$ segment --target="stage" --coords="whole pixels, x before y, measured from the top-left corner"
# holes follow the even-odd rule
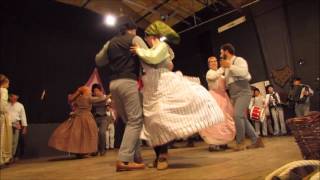
[[[1,180],[18,180],[22,179],[27,180],[46,180],[79,179],[83,180],[88,179],[92,180],[96,179],[115,180],[125,179],[129,180],[140,179],[150,180],[157,179],[168,179],[172,180],[177,179],[192,179],[203,180],[201,179],[213,180],[217,179],[234,180],[240,179],[247,180],[257,179],[258,180],[264,179],[265,176],[274,170],[285,164],[293,161],[302,159],[298,147],[295,143],[293,137],[289,136],[281,137],[263,138],[266,147],[253,150],[248,150],[237,152],[230,150],[223,152],[208,152],[208,146],[202,142],[195,143],[195,147],[187,148],[169,149],[169,169],[161,171],[148,168],[144,170],[125,172],[115,172],[115,163],[117,155],[117,150],[108,151],[106,155],[102,157],[94,157],[83,159],[73,159],[72,156],[56,157],[37,159],[21,160],[7,168],[1,170]],[[149,148],[143,148],[142,154],[146,163],[152,162],[154,156],[153,151]],[[186,143],[178,143],[179,146],[183,146]]]

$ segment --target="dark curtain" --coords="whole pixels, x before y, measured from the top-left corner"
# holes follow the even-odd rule
[[[263,1],[255,7],[252,10],[253,15],[260,41],[262,51],[265,59],[265,63],[268,74],[268,78],[278,91],[283,94],[289,90],[289,81],[283,89],[274,82],[271,77],[272,70],[280,69],[286,66],[290,66],[290,69],[294,70],[294,67],[292,63],[292,54],[291,45],[288,32],[288,28],[286,22],[286,18],[283,10],[282,1],[275,0],[271,0],[267,1]]]
[[[302,1],[292,0],[264,0],[259,3],[255,7],[251,8],[259,37],[261,46],[265,60],[265,65],[272,83],[280,93],[282,97],[286,97],[290,85],[289,81],[284,88],[276,85],[270,76],[272,70],[276,70],[288,65],[294,72],[294,76],[302,78],[302,82],[311,86],[315,90],[315,94],[312,98],[312,109],[319,109],[319,80],[316,80],[319,76],[319,1],[315,0]],[[298,63],[302,60],[302,64]]]
[[[26,110],[29,123],[37,123],[60,122],[66,119],[70,111],[70,108],[67,102],[67,95],[75,90],[87,81],[95,66],[94,59],[95,55],[103,45],[113,32],[107,29],[103,24],[103,18],[99,15],[88,10],[52,1],[7,1],[2,4],[1,9],[1,18],[0,43],[1,47],[0,56],[0,73],[6,74],[10,80],[10,85],[9,92],[17,93],[20,97],[20,101],[24,104]],[[42,101],[40,98],[45,89],[46,95]],[[106,81],[107,76],[101,78]]]

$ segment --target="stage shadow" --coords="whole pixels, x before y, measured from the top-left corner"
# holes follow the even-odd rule
[[[63,161],[76,160],[80,160],[80,158],[78,158],[74,156],[70,156],[66,157],[60,157],[56,158],[48,159],[48,161],[54,161],[52,162],[57,161]],[[83,158],[82,159],[86,159],[84,158]]]
[[[178,163],[169,163],[169,168],[172,169],[184,169],[191,168],[200,167],[199,165],[193,164]]]
[[[171,165],[171,160],[175,161],[179,161],[176,163],[173,162],[173,164],[178,164],[179,166],[181,161],[186,162],[192,163],[196,166],[204,166],[218,164],[222,164],[231,160],[230,158],[226,158],[208,157],[203,157],[199,156],[195,157],[186,157],[180,156],[178,157],[174,157],[170,158],[170,160],[169,164]]]

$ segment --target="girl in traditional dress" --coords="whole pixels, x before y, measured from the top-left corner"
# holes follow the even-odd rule
[[[202,86],[187,80],[179,73],[172,72],[169,68],[172,64],[172,60],[174,55],[171,49],[167,43],[160,41],[160,37],[166,37],[169,42],[175,43],[179,43],[179,37],[177,33],[164,23],[160,21],[156,21],[148,26],[145,32],[146,36],[145,38],[151,49],[144,49],[137,46],[132,47],[132,52],[136,53],[143,61],[142,64],[145,74],[141,77],[144,85],[143,92],[144,133],[150,143],[154,147],[156,154],[156,159],[154,165],[159,170],[168,168],[167,157],[167,153],[168,149],[166,144],[172,140],[184,138],[198,132],[203,129],[211,126],[224,120],[223,113],[214,99],[206,89]]]
[[[7,107],[8,107],[8,94],[9,80],[5,75],[1,74],[0,75],[0,166],[1,166],[7,163],[11,160],[12,156],[12,127],[11,122],[9,118]]]
[[[199,132],[201,136],[209,145],[210,143],[209,150],[210,151],[223,150],[227,148],[226,144],[234,139],[236,131],[235,128],[235,124],[233,120],[233,107],[228,96],[226,92],[225,81],[222,69],[218,69],[218,63],[216,57],[208,57],[208,63],[209,69],[206,75],[206,77],[208,84],[209,91],[220,107],[224,112],[225,117],[224,121],[213,126],[205,129]]]
[[[86,86],[82,86],[73,94],[68,97],[70,102],[74,104],[74,110],[72,115],[56,129],[49,140],[49,146],[61,151],[73,153],[80,158],[87,154],[97,152],[98,135],[98,131],[96,123],[93,116],[91,112],[92,104],[96,102],[105,101],[106,97],[105,96],[99,97],[92,97],[90,89]]]

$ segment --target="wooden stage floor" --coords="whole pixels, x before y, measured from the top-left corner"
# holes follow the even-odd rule
[[[253,180],[251,179],[262,180],[268,174],[274,170],[285,164],[293,161],[302,159],[298,147],[295,143],[293,137],[288,136],[284,137],[263,138],[266,148],[236,152],[229,150],[223,152],[209,152],[206,144],[202,142],[196,143],[196,146],[192,148],[186,148],[170,149],[169,169],[161,171],[154,169],[148,169],[136,171],[124,172],[115,172],[116,151],[109,151],[104,157],[95,157],[77,160],[64,157],[57,157],[44,159],[22,160],[11,166],[0,171],[0,180],[57,180],[68,179],[83,180],[87,179],[92,180],[98,179],[111,180],[120,180],[124,179],[131,180],[139,179],[146,180],[162,179],[173,180],[178,179],[189,180],[200,180],[205,179],[210,180],[221,179],[228,180]],[[146,162],[151,162],[154,157],[153,151],[149,148],[145,148],[142,152]]]

